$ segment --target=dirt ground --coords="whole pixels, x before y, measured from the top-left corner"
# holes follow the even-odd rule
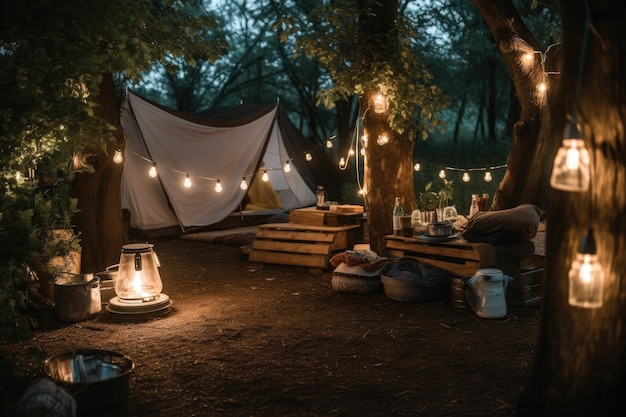
[[[44,376],[41,359],[69,350],[90,348],[110,350],[125,354],[134,361],[127,404],[97,416],[299,416],[448,416],[512,416],[532,362],[539,321],[539,306],[509,307],[505,319],[484,319],[452,307],[449,286],[436,301],[413,303],[395,301],[386,297],[383,290],[370,294],[351,294],[332,290],[332,271],[315,272],[302,267],[256,264],[243,259],[239,247],[174,239],[153,242],[162,265],[160,270],[165,292],[174,302],[166,316],[145,321],[120,321],[104,311],[92,318],[72,325],[57,322],[49,311],[39,311],[34,317],[40,327],[28,341],[0,345],[0,352],[16,360],[33,380]]]

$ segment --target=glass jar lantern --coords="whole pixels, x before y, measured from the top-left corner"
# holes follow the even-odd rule
[[[124,245],[122,248],[115,289],[116,295],[122,300],[132,300],[151,301],[158,297],[162,290],[163,286],[158,270],[159,264],[156,254],[153,249],[153,244],[132,244]]]

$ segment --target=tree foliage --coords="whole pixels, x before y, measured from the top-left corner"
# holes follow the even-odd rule
[[[448,102],[434,82],[432,74],[415,53],[414,49],[418,26],[409,12],[399,17],[393,32],[363,35],[369,31],[359,31],[359,2],[353,0],[337,1],[331,6],[322,6],[313,10],[304,22],[289,18],[282,20],[284,41],[291,35],[298,37],[296,43],[299,51],[317,60],[326,71],[330,79],[318,92],[318,103],[330,108],[338,101],[373,92],[381,92],[387,97],[389,104],[389,126],[399,134],[404,134],[413,139],[418,132],[423,139],[443,125],[437,115]],[[390,49],[388,37],[392,37],[394,46]]]
[[[78,0],[5,0],[0,7],[0,178],[3,188],[0,198],[0,239],[2,256],[11,256],[0,264],[0,296],[14,299],[16,303],[7,303],[0,321],[0,325],[11,327],[20,303],[18,294],[29,278],[26,267],[44,253],[39,234],[32,231],[48,226],[38,220],[49,216],[42,216],[50,196],[62,196],[77,172],[93,172],[92,161],[120,137],[116,123],[96,116],[101,83],[106,74],[121,73],[135,80],[156,61],[167,55],[176,57],[185,56],[189,60],[214,59],[224,50],[222,41],[206,42],[205,36],[215,23],[205,12],[197,13],[199,2],[183,1],[135,0],[122,2],[89,2]],[[66,197],[62,202],[64,212],[75,210],[75,202]],[[8,252],[3,249],[11,246],[12,238],[21,241]]]

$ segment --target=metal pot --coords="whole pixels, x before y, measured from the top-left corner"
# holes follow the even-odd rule
[[[100,278],[100,286],[101,304],[107,304],[111,298],[115,296],[115,285],[117,277],[119,264],[115,264],[108,267],[103,271],[96,273],[95,276]]]
[[[434,237],[445,237],[451,235],[454,231],[453,225],[449,222],[439,222],[435,223],[428,224],[427,229],[427,235]]]

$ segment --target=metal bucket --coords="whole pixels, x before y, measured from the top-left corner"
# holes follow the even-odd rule
[[[121,353],[103,350],[85,349],[65,352],[48,358],[44,363],[44,369],[46,373],[55,383],[68,391],[76,401],[79,416],[115,409],[127,402],[130,388],[129,380],[131,372],[134,368],[134,364],[132,360]]]
[[[61,273],[55,276],[54,284],[55,300],[55,315],[58,320],[65,322],[77,322],[85,319],[101,311],[100,283],[100,279],[92,274],[83,274]]]

